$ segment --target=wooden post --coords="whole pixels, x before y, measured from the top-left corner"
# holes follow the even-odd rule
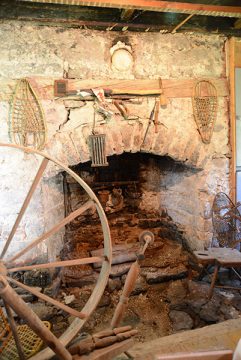
[[[236,121],[235,98],[235,38],[231,38],[229,41],[229,72],[230,94],[230,143],[232,155],[231,157],[230,172],[230,196],[233,202],[236,203]]]

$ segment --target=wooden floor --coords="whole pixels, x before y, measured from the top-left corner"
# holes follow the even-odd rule
[[[154,340],[150,342],[136,344],[129,352],[137,360],[157,360],[165,354],[181,353],[198,351],[219,350],[234,350],[241,336],[241,319],[236,319],[234,320],[228,320],[221,323],[204,327],[199,329],[182,332]]]

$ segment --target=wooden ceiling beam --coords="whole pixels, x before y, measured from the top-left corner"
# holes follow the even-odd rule
[[[68,4],[67,5],[91,6],[98,7],[116,8],[131,9],[136,9],[149,11],[166,12],[182,13],[199,15],[228,17],[241,18],[241,7],[235,6],[208,5],[204,4],[197,4],[181,2],[179,4],[178,2],[151,0],[86,0],[21,0],[17,1],[23,1],[43,3]]]
[[[50,18],[28,17],[18,16],[17,19],[19,21],[28,21],[32,22],[41,23],[54,26],[62,25],[68,27],[82,27],[99,28],[97,27],[105,28],[105,30],[113,30],[117,29],[124,31],[128,28],[138,31],[145,31],[166,33],[171,32],[173,27],[169,25],[142,24],[142,23],[121,22],[101,21],[87,20],[65,19],[57,18],[59,19]],[[7,16],[6,18],[10,20],[15,20],[16,17]],[[0,16],[0,19],[5,18]]]

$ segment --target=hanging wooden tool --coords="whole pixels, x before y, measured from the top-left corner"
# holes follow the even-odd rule
[[[10,105],[10,132],[11,138],[16,144],[34,148],[39,150],[44,148],[46,141],[46,131],[47,133],[45,118],[43,110],[36,93],[27,79],[21,79],[17,81],[16,88],[13,97],[12,102]]]
[[[158,133],[158,122],[159,114],[160,104],[160,100],[161,99],[157,98],[155,104],[155,110],[154,121],[155,129],[155,133]]]
[[[113,103],[115,106],[119,111],[122,116],[123,116],[124,120],[138,120],[139,118],[139,116],[135,115],[131,115],[129,111],[129,110],[124,102],[125,101],[118,100],[114,100]]]
[[[148,123],[144,136],[142,143],[140,147],[140,150],[142,150],[142,149],[145,144],[147,135],[151,124],[154,120],[154,116],[156,107],[156,101],[154,105],[154,106],[151,112]]]
[[[192,100],[194,116],[199,132],[204,143],[208,144],[210,143],[217,115],[217,91],[215,85],[211,81],[207,80],[202,80],[197,82],[194,88]]]

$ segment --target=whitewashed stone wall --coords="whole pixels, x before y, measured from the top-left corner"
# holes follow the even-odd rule
[[[159,78],[187,79],[192,78],[224,77],[226,73],[224,46],[226,40],[223,36],[190,34],[129,33],[103,32],[57,27],[39,26],[27,23],[6,21],[0,24],[0,82],[27,76],[45,76],[63,78],[64,69],[68,68],[68,76],[72,78],[112,79]],[[115,114],[110,121],[105,123],[98,115],[96,130],[107,135],[107,155],[143,151],[161,155],[167,155],[190,166],[190,170],[185,173],[172,173],[166,174],[160,184],[160,195],[154,198],[151,192],[145,193],[142,203],[147,209],[161,210],[164,208],[185,233],[190,247],[201,248],[211,240],[210,208],[214,195],[217,191],[228,191],[229,163],[230,153],[228,137],[228,98],[218,98],[218,114],[211,145],[206,145],[201,142],[193,117],[191,99],[187,98],[170,99],[167,108],[160,110],[160,123],[157,135],[151,125],[144,147],[141,146],[150,113],[153,107],[153,99],[145,97],[142,104],[128,104],[131,113],[139,116],[139,121],[124,121],[117,110],[110,105]],[[65,164],[72,165],[89,160],[88,136],[91,132],[94,111],[92,102],[65,101],[57,98],[55,101],[43,101],[48,127],[48,142],[45,150]],[[32,207],[23,220],[14,240],[11,251],[21,248],[29,241],[50,228],[64,216],[61,176],[55,168],[47,171],[44,179],[32,202]],[[29,156],[24,158],[20,155],[10,156],[10,151],[3,150],[0,155],[1,172],[0,215],[0,245],[3,244],[19,210],[20,204],[30,184],[30,179],[39,161],[36,157],[31,160]],[[110,49],[119,39],[132,47],[134,59],[134,66],[130,71],[121,74],[111,68]],[[0,104],[0,142],[8,142],[8,103],[4,100]],[[61,247],[63,232],[49,241],[47,247],[41,245],[36,253],[48,253],[49,258],[54,258]],[[20,169],[20,159],[24,166],[25,176]],[[10,191],[10,185],[15,189]]]

